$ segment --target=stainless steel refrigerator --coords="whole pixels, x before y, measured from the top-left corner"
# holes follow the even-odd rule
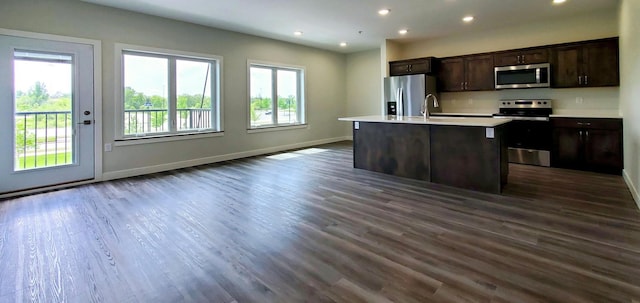
[[[421,107],[427,95],[432,94],[438,97],[436,89],[436,77],[427,75],[421,74],[419,75],[413,75],[386,77],[384,81],[386,114],[390,115],[407,116],[420,116]],[[430,113],[442,111],[440,107],[434,108],[432,99],[428,104]]]

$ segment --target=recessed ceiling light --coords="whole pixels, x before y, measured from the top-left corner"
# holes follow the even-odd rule
[[[296,36],[300,36],[304,33],[301,31],[295,31],[294,34]]]
[[[470,16],[465,16],[462,20],[465,22],[470,22],[474,20],[474,17],[469,15]]]
[[[566,2],[566,0],[553,0],[553,2],[551,3],[556,4],[561,4]]]
[[[383,16],[389,14],[390,10],[388,9],[382,9],[378,11],[378,14]]]
[[[342,47],[346,47],[347,45],[347,43],[345,42],[341,42],[339,45]]]
[[[408,33],[408,30],[406,29],[402,29],[397,32],[401,35],[404,35]]]

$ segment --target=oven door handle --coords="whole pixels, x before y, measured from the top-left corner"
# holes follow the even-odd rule
[[[498,115],[494,115],[493,118],[506,119],[518,120],[527,121],[549,121],[549,117],[528,117],[518,116]]]

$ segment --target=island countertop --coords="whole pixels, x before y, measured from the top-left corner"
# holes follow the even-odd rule
[[[372,115],[368,116],[361,116],[340,118],[337,120],[344,121],[371,122],[390,123],[420,124],[435,125],[466,126],[495,127],[511,121],[511,119],[504,119],[473,117],[440,117],[432,116],[429,118],[425,118],[422,116],[406,116],[384,115]]]

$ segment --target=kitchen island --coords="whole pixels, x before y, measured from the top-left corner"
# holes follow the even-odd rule
[[[507,181],[508,169],[508,158],[504,125],[512,120],[508,119],[454,117],[435,117],[425,118],[421,116],[389,116],[378,115],[340,118],[339,120],[353,122],[354,167],[362,169],[474,190],[499,194]]]

